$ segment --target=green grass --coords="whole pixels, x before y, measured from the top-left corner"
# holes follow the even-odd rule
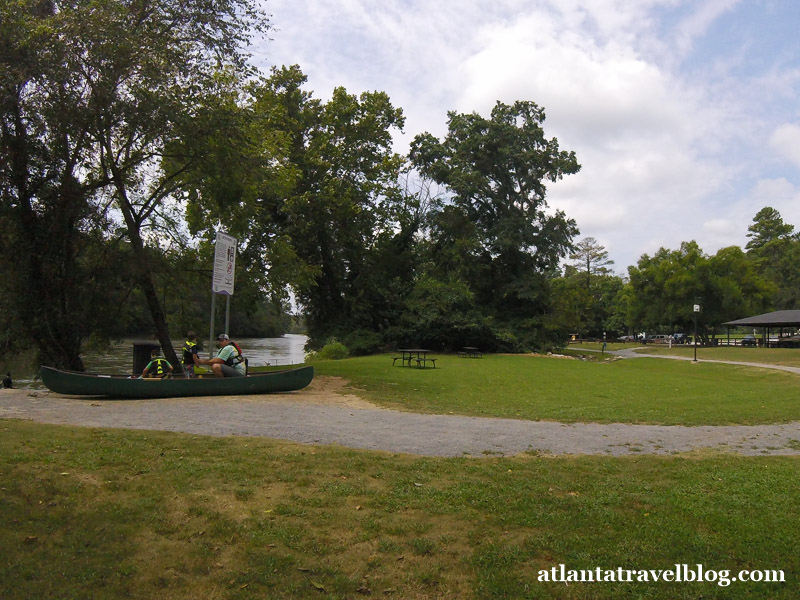
[[[102,430],[1,421],[0,432],[0,596],[6,600],[41,598],[151,599],[240,598],[514,598],[604,599],[609,598],[795,598],[800,574],[798,458],[787,457],[741,457],[709,453],[667,457],[628,457],[436,459],[301,445],[249,438],[213,438],[154,432]],[[569,569],[665,569],[677,564],[702,565],[707,569],[782,569],[787,583],[734,583],[724,588],[711,583],[570,584],[537,582],[538,572],[564,563]]]
[[[638,359],[592,362],[519,355],[486,355],[481,359],[465,359],[450,355],[440,356],[436,369],[422,369],[393,366],[390,354],[315,363],[316,374],[345,377],[357,393],[375,403],[386,407],[417,412],[576,422],[615,422],[696,425],[753,424],[788,422],[800,419],[800,404],[797,399],[800,375],[759,368],[668,360]]]

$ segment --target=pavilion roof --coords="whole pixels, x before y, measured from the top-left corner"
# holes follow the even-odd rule
[[[796,326],[800,327],[800,310],[781,310],[731,321],[723,324],[730,326],[753,326],[760,327],[783,326]]]

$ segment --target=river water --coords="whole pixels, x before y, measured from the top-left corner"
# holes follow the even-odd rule
[[[304,347],[308,338],[304,335],[288,334],[278,338],[238,338],[234,340],[242,347],[242,352],[251,367],[269,365],[294,365],[303,363],[305,355]],[[114,343],[102,352],[87,352],[82,356],[87,372],[106,374],[130,373],[133,365],[133,339],[124,339]],[[38,389],[42,388],[41,382],[37,381],[34,373],[19,373],[12,373],[15,387]],[[180,359],[183,340],[173,340],[173,345]],[[201,358],[208,358],[208,350],[200,351]],[[204,345],[208,345],[208,340],[203,340]]]

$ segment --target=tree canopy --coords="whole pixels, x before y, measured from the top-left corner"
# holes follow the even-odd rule
[[[168,334],[167,322],[152,280],[148,246],[158,246],[158,240],[144,232],[168,221],[164,203],[177,192],[176,176],[191,157],[171,161],[172,170],[164,169],[164,149],[181,122],[191,118],[218,69],[246,70],[244,47],[252,31],[267,24],[253,0],[160,0],[156,2],[75,0],[71,2],[29,0],[2,3],[1,24],[4,43],[0,106],[2,110],[2,148],[9,167],[0,170],[5,225],[16,235],[11,239],[33,241],[42,252],[28,257],[12,283],[20,303],[15,310],[48,363],[80,369],[80,341],[84,333],[75,329],[74,295],[81,291],[73,288],[92,276],[77,272],[76,238],[85,227],[102,232],[110,207],[119,212],[133,256],[132,266],[150,310],[153,326],[168,358],[178,364]]]
[[[759,276],[754,265],[740,248],[733,246],[721,249],[714,255],[705,255],[695,241],[682,243],[679,250],[672,251],[662,248],[652,256],[643,255],[636,265],[629,268],[631,290],[628,319],[637,328],[657,330],[689,331],[693,322],[693,306],[699,303],[702,307],[700,322],[702,335],[707,337],[713,326],[740,316],[762,312],[768,305],[771,288],[766,280]]]
[[[517,333],[529,338],[528,343],[539,345],[547,335],[543,318],[549,311],[549,277],[572,246],[572,237],[577,234],[577,225],[560,211],[547,212],[546,183],[580,171],[574,152],[560,151],[557,139],[546,139],[542,125],[545,119],[544,110],[531,101],[518,101],[511,105],[498,102],[488,118],[475,114],[448,113],[448,133],[442,141],[427,133],[416,136],[411,146],[410,158],[413,166],[425,177],[444,187],[445,193],[436,203],[428,219],[431,245],[436,257],[432,264],[433,272],[441,279],[455,278],[468,286],[484,316],[500,323],[511,324]]]
[[[383,91],[353,93],[339,86],[327,100],[316,99],[300,66],[283,66],[264,74],[248,66],[246,48],[251,36],[270,27],[256,0],[16,0],[0,3],[0,226],[0,270],[7,285],[0,292],[5,348],[18,336],[36,347],[43,363],[80,370],[84,340],[119,335],[146,321],[171,360],[176,360],[169,334],[204,323],[213,239],[220,228],[238,238],[236,326],[240,332],[280,331],[287,326],[288,300],[292,294],[304,314],[313,347],[338,337],[357,354],[410,343],[441,349],[480,345],[485,351],[541,349],[561,345],[568,334],[688,328],[695,299],[702,299],[704,330],[710,334],[715,324],[766,309],[795,308],[800,300],[800,239],[774,208],[762,208],[749,227],[747,248],[728,247],[708,256],[693,240],[640,258],[625,277],[613,275],[608,251],[590,236],[576,242],[577,222],[547,205],[547,185],[581,170],[575,154],[544,134],[545,110],[531,101],[497,102],[489,114],[448,112],[446,135],[416,134],[407,157],[393,151],[393,137],[404,128],[404,114]]]

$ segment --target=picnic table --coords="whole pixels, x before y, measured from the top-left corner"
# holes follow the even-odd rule
[[[437,358],[428,358],[428,354],[432,350],[426,349],[412,348],[414,349],[398,349],[397,352],[401,353],[401,356],[393,357],[393,367],[397,359],[401,361],[401,366],[412,366],[412,362],[416,363],[417,367],[421,368],[425,368],[430,361],[434,369]]]
[[[471,358],[482,358],[482,354],[479,349],[480,348],[474,347],[463,347],[461,351],[458,352],[459,357],[464,358],[468,357]]]

